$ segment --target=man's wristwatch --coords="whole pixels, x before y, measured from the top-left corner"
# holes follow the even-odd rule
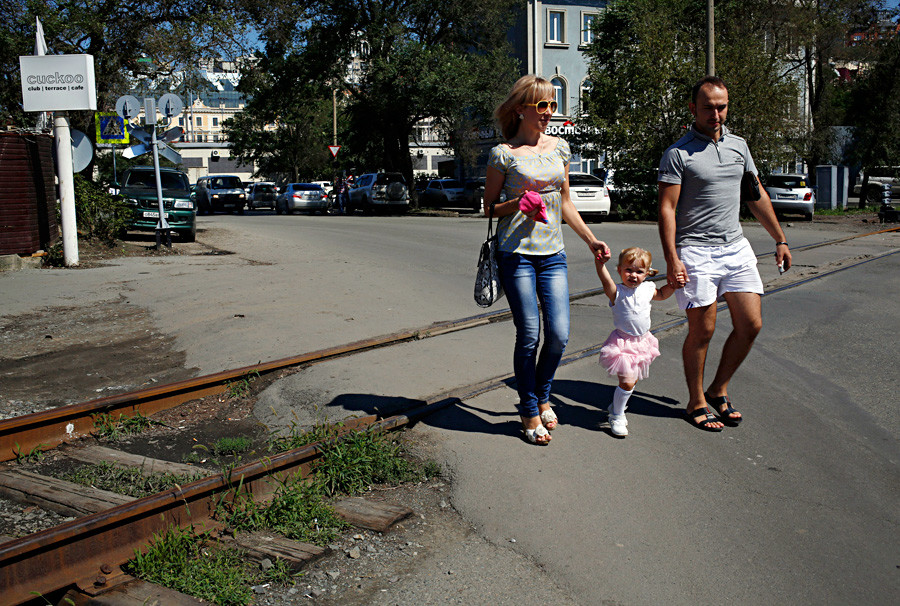
[[[776,247],[779,245],[783,245],[788,246],[788,242],[784,241],[780,241],[775,243]]]

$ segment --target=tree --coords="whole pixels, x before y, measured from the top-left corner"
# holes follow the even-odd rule
[[[242,14],[240,0],[45,0],[0,0],[0,13],[7,15],[0,26],[0,113],[4,121],[26,127],[34,120],[22,111],[18,56],[33,54],[35,34],[35,16],[41,20],[50,54],[89,54],[93,56],[99,110],[114,109],[116,99],[142,83],[146,91],[163,90],[168,92],[172,83],[195,71],[200,57],[240,54],[240,44],[234,33],[241,24],[239,19]],[[89,133],[94,133],[92,112],[74,112],[71,119],[74,127]]]
[[[848,115],[854,117],[856,128],[856,141],[850,155],[864,170],[864,178],[860,200],[860,207],[864,206],[870,195],[867,191],[870,168],[880,166],[895,166],[900,164],[900,36],[895,36],[891,42],[882,48],[882,53],[872,69],[866,71],[852,93]]]
[[[792,147],[810,168],[836,159],[830,157],[833,146],[834,126],[843,125],[849,85],[838,80],[835,70],[836,63],[847,61],[867,63],[875,59],[878,51],[874,45],[866,44],[852,46],[847,44],[849,33],[854,29],[864,29],[877,20],[877,11],[885,6],[883,0],[764,0],[769,7],[761,24],[770,42],[770,51],[776,55],[783,66],[783,77],[801,81],[808,106],[808,122],[800,125],[791,141]],[[799,123],[802,112],[798,111],[795,116]]]
[[[272,9],[279,17],[261,34],[266,46],[258,63],[239,88],[254,99],[246,108],[255,118],[233,126],[259,128],[280,114],[283,125],[295,124],[297,131],[308,130],[310,100],[331,101],[333,89],[338,89],[341,101],[341,162],[346,166],[404,172],[408,182],[412,183],[412,162],[408,148],[417,122],[431,117],[448,133],[459,127],[489,123],[493,107],[518,73],[507,52],[505,37],[515,3],[511,0],[461,0],[439,3],[423,0],[312,0],[306,13],[294,14],[283,7]],[[249,160],[272,154],[271,150],[256,152],[247,147]]]
[[[616,187],[631,194],[624,201],[640,217],[654,216],[656,205],[656,168],[664,150],[678,139],[693,122],[687,106],[692,85],[705,74],[705,0],[618,0],[611,3],[595,25],[595,38],[587,52],[591,86],[578,137],[574,141],[577,148],[607,150],[606,166],[615,170]],[[716,62],[718,74],[726,80],[730,94],[729,127],[747,139],[758,165],[777,165],[791,154],[785,143],[793,129],[788,110],[798,91],[793,80],[782,78],[777,58],[765,52],[765,37],[758,35],[758,24],[765,18],[764,1],[736,0],[718,6]]]

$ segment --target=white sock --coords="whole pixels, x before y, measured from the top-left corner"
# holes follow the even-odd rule
[[[627,402],[634,391],[624,391],[621,387],[617,387],[614,393],[612,406],[610,408],[610,414],[623,415],[627,406]]]

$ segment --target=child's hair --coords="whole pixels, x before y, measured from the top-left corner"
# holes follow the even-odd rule
[[[554,97],[554,87],[548,80],[535,75],[527,75],[520,78],[514,85],[508,96],[501,105],[496,108],[494,116],[500,126],[504,139],[509,140],[515,136],[519,127],[519,121],[517,107],[529,103],[533,103],[540,100]]]
[[[646,268],[648,276],[652,277],[658,274],[658,270],[651,268],[652,256],[649,251],[636,247],[630,247],[622,250],[619,256],[617,266],[621,267],[625,263],[631,263],[638,262]]]

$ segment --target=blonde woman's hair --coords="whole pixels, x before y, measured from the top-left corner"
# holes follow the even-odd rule
[[[620,267],[627,263],[633,263],[638,262],[647,269],[648,276],[652,277],[658,274],[658,270],[651,268],[652,256],[649,251],[636,247],[629,247],[621,251],[618,260],[617,267]]]
[[[518,116],[518,106],[554,97],[554,86],[547,80],[535,75],[527,75],[520,78],[513,86],[507,98],[495,109],[494,116],[501,129],[504,139],[508,140],[514,137],[518,131],[520,120]]]

